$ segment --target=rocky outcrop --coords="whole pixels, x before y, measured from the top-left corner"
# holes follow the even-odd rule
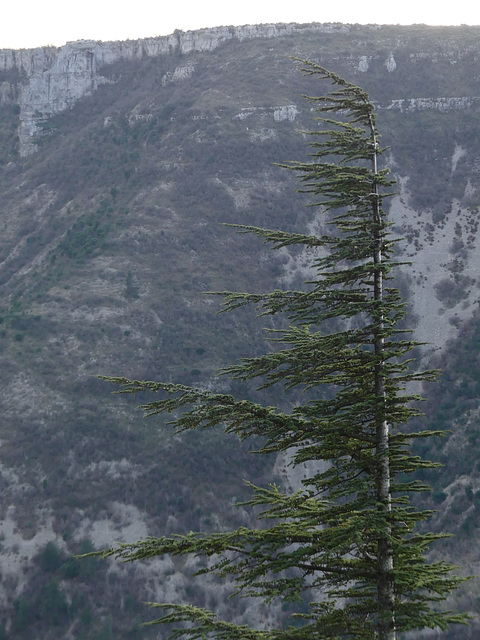
[[[428,110],[433,110],[442,112],[454,110],[464,110],[480,104],[480,97],[474,96],[465,96],[463,97],[452,97],[422,98],[400,99],[394,100],[385,108],[405,112],[412,112]]]
[[[176,30],[172,35],[118,42],[107,42],[83,40],[68,43],[60,48],[50,47],[16,50],[0,50],[0,104],[17,103],[20,107],[19,126],[20,155],[27,156],[36,150],[35,138],[40,124],[53,115],[71,108],[80,98],[90,95],[101,85],[109,81],[101,73],[105,66],[123,60],[139,60],[145,57],[155,57],[179,53],[186,55],[195,52],[212,51],[230,40],[244,41],[259,38],[275,38],[297,34],[322,34],[329,38],[333,34],[344,34],[360,27],[336,23],[299,25],[291,23],[218,27],[185,32]],[[474,97],[459,97],[437,98],[427,97],[395,100],[385,108],[406,111],[433,109],[441,111],[468,108],[480,98]],[[377,56],[374,52],[362,53],[358,51],[358,55],[352,54],[352,69],[365,74]],[[440,51],[418,52],[414,55],[435,59],[446,57],[453,63],[466,52],[446,50]],[[192,62],[165,76],[164,82],[178,81],[189,78],[194,68]],[[373,25],[362,29],[377,31],[375,35],[378,40],[380,30],[384,30],[383,35],[395,51],[406,44],[391,39],[391,27],[380,27]],[[390,74],[396,74],[400,62],[391,49],[382,63]],[[368,51],[368,42],[362,47]],[[296,117],[290,113],[287,118]]]
[[[273,38],[308,31],[321,33],[348,32],[349,26],[337,24],[315,24],[303,26],[294,24],[268,24],[233,27],[222,27],[185,32],[177,31],[168,36],[120,42],[106,42],[82,40],[68,43],[61,48],[45,47],[28,50],[0,50],[0,73],[15,75],[16,82],[3,81],[0,85],[0,103],[17,102],[20,106],[20,124],[19,129],[20,155],[27,156],[36,150],[35,135],[38,131],[38,125],[47,118],[72,107],[77,100],[92,93],[108,80],[101,74],[101,68],[120,60],[131,60],[166,55],[176,52],[187,54],[197,51],[212,51],[229,40],[236,39],[240,41],[257,38]],[[173,80],[179,79],[182,75],[180,71]]]

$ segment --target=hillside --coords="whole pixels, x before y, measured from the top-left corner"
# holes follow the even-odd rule
[[[302,231],[317,224],[294,176],[274,164],[306,159],[306,131],[315,126],[309,104],[301,97],[323,91],[301,75],[291,56],[312,59],[363,86],[375,100],[388,163],[400,185],[390,208],[396,234],[406,237],[399,249],[401,260],[412,261],[398,284],[409,302],[409,324],[416,327],[415,338],[429,342],[418,355],[425,365],[441,366],[444,373],[425,408],[429,424],[453,431],[432,453],[446,465],[430,479],[435,488],[431,502],[441,510],[433,524],[458,534],[439,551],[474,574],[479,566],[480,479],[476,460],[479,338],[478,177],[479,169],[480,27],[451,28],[338,25],[267,25],[176,33],[169,37],[122,43],[77,42],[58,48],[0,52],[0,329],[1,427],[0,560],[3,637],[51,639],[161,638],[165,632],[139,629],[139,622],[150,615],[139,602],[194,596],[198,604],[224,602],[225,593],[217,584],[192,585],[189,566],[168,560],[138,567],[72,560],[71,554],[149,535],[250,522],[247,511],[229,506],[247,495],[242,480],[292,482],[282,460],[258,460],[245,446],[211,432],[174,437],[155,420],[144,422],[137,406],[143,399],[112,395],[109,386],[94,377],[99,374],[169,380],[252,394],[216,376],[219,366],[266,349],[264,324],[247,311],[217,316],[220,301],[202,292],[229,290],[261,291],[301,283],[308,275],[308,256],[285,252],[273,258],[258,241],[236,234],[220,223],[238,223]],[[244,604],[232,613],[229,602],[221,604],[229,616],[264,619],[281,614],[274,607],[267,614]],[[472,580],[457,599],[462,609],[477,611],[480,585]],[[476,638],[474,628],[448,638]],[[294,402],[277,394],[267,400],[272,403]]]

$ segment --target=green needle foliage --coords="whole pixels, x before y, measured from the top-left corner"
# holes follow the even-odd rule
[[[290,627],[262,630],[218,620],[212,612],[187,605],[153,604],[163,610],[159,621],[176,625],[172,638],[263,639],[319,639],[394,640],[399,632],[428,627],[445,630],[452,623],[465,623],[465,616],[436,607],[461,581],[450,574],[453,567],[443,562],[428,563],[425,555],[432,541],[442,536],[419,532],[416,527],[432,514],[418,509],[409,501],[409,493],[429,489],[409,475],[421,468],[436,465],[411,454],[411,440],[438,435],[432,431],[413,433],[404,426],[417,412],[411,403],[419,398],[407,391],[409,384],[434,378],[434,372],[413,373],[407,355],[416,344],[398,324],[405,311],[398,290],[386,285],[398,264],[393,260],[393,242],[382,206],[393,186],[386,169],[377,168],[380,149],[373,105],[365,91],[315,64],[304,61],[304,73],[332,82],[334,88],[324,96],[311,98],[323,127],[311,133],[311,161],[287,165],[300,174],[304,191],[314,195],[317,215],[324,217],[329,234],[314,236],[239,226],[238,231],[259,235],[275,250],[294,245],[311,249],[317,276],[300,291],[275,291],[267,294],[223,293],[226,312],[254,303],[262,314],[285,314],[291,326],[273,334],[278,349],[259,357],[247,358],[221,372],[239,381],[261,378],[261,389],[278,384],[304,392],[305,403],[287,413],[227,395],[179,385],[107,377],[126,393],[149,391],[161,394],[159,399],[144,405],[145,414],[175,413],[174,426],[180,431],[218,426],[242,439],[260,435],[263,453],[287,452],[293,466],[308,463],[311,474],[293,496],[277,487],[253,487],[249,506],[262,508],[262,527],[208,535],[200,533],[149,539],[108,549],[102,554],[130,561],[167,554],[200,556],[212,559],[201,572],[235,579],[237,594],[257,597],[267,603],[274,597],[286,602],[309,600],[309,612],[297,614]]]

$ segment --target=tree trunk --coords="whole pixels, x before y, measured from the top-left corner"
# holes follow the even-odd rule
[[[380,311],[374,322],[374,350],[376,358],[375,373],[375,395],[377,400],[376,421],[376,496],[377,504],[384,523],[378,537],[377,558],[378,639],[380,640],[396,640],[395,615],[395,593],[393,571],[393,549],[390,541],[391,535],[390,515],[391,511],[391,498],[389,452],[389,426],[385,417],[385,405],[386,399],[384,361],[384,320],[383,311]],[[383,234],[381,224],[379,196],[376,184],[372,194],[372,211],[374,222],[374,264],[376,268],[374,274],[374,300],[379,302],[383,301],[383,275],[381,269],[383,246]],[[372,159],[374,176],[377,176],[377,143],[373,121],[371,121],[372,142],[375,150]]]

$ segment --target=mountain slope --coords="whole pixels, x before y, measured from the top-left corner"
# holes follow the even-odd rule
[[[476,330],[478,293],[478,190],[479,28],[371,27],[336,25],[268,26],[174,35],[170,38],[126,43],[72,43],[59,50],[1,52],[0,262],[1,466],[2,601],[5,607],[3,623],[13,638],[154,637],[157,632],[138,631],[138,620],[147,616],[138,601],[182,597],[192,589],[188,569],[169,561],[137,568],[93,563],[82,569],[68,555],[116,540],[250,521],[248,513],[228,506],[245,496],[244,476],[261,483],[285,472],[280,460],[259,461],[237,442],[202,433],[172,439],[156,422],[144,423],[136,406],[142,399],[111,396],[109,387],[94,377],[98,374],[164,379],[231,389],[216,373],[221,365],[268,348],[262,323],[245,310],[233,316],[216,315],[220,301],[201,292],[230,289],[256,291],[299,284],[308,274],[308,256],[285,252],[272,259],[261,244],[221,226],[223,222],[303,230],[317,226],[293,176],[273,164],[306,158],[305,131],[314,126],[309,105],[301,96],[323,91],[301,75],[289,56],[314,59],[367,89],[378,104],[379,127],[390,150],[385,154],[399,180],[399,193],[391,208],[396,233],[406,237],[400,258],[414,261],[399,284],[410,301],[410,323],[417,326],[418,338],[434,342],[420,354],[427,363],[434,356],[446,363],[450,408],[433,416],[437,426],[449,428],[452,418],[462,427],[437,450],[450,464],[433,481],[445,528],[459,530],[459,543],[449,551],[459,563],[466,551],[470,568],[480,561],[475,551],[476,465],[463,466],[466,441],[475,447],[475,388]],[[195,587],[198,603],[224,600],[220,586]],[[479,587],[473,583],[463,591],[461,606],[472,609]],[[226,615],[261,616],[250,607],[233,612],[223,603]],[[464,343],[469,345],[470,360],[452,357]],[[289,402],[276,394],[268,402]],[[248,395],[253,390],[232,388]],[[464,407],[465,388],[470,402]]]

